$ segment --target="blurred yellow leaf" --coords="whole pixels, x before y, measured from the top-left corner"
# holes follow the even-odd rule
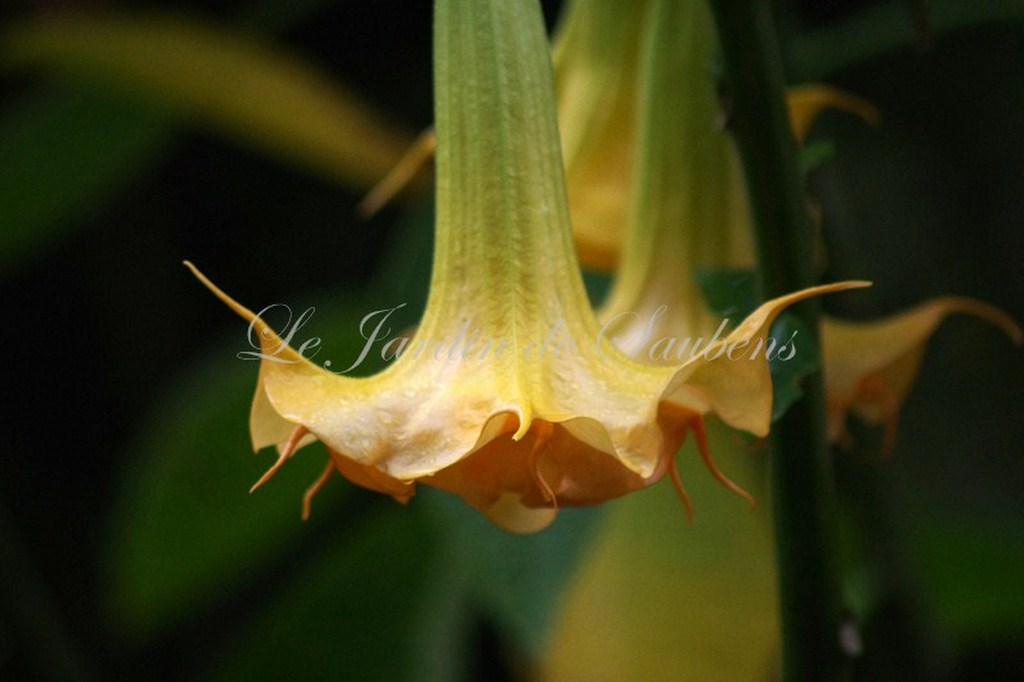
[[[594,544],[582,554],[577,576],[569,583],[549,645],[543,680],[770,680],[779,660],[776,592],[768,504],[751,510],[696,469],[699,465],[692,447],[684,446],[678,462],[694,500],[695,516],[692,526],[686,526],[684,513],[670,486],[657,485],[610,504]],[[742,486],[764,500],[765,468],[742,440],[716,422],[709,422],[716,458]]]
[[[392,168],[413,139],[411,135],[386,123],[381,115],[325,73],[292,53],[195,18],[162,14],[114,14],[50,13],[11,25],[0,37],[0,63],[9,68],[34,68],[124,90],[248,143],[326,174],[346,184],[368,187]]]

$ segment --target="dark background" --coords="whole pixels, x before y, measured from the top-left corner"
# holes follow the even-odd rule
[[[244,404],[256,369],[236,367],[244,326],[194,282],[180,263],[187,257],[243,302],[326,300],[340,292],[357,296],[380,277],[382,263],[398,263],[387,286],[424,286],[425,242],[397,236],[429,226],[429,200],[414,212],[395,206],[367,222],[354,218],[361,192],[183,122],[171,121],[136,164],[53,220],[55,226],[33,246],[3,261],[4,362],[0,363],[4,452],[0,465],[0,590],[0,679],[124,676],[175,679],[208,670],[212,660],[231,655],[231,634],[331,544],[355,533],[337,518],[316,518],[280,553],[273,553],[218,599],[139,638],[117,621],[111,563],[132,515],[130,484],[153,449],[146,440],[154,433],[174,433],[175,416],[166,414],[187,385],[203,385],[195,401],[244,398],[220,425],[246,457]],[[792,80],[824,79],[870,100],[882,111],[883,125],[875,130],[843,115],[829,114],[815,127],[814,138],[831,140],[836,154],[810,176],[811,192],[822,205],[830,268],[826,279],[861,278],[876,282],[868,293],[831,302],[834,312],[864,319],[898,311],[932,296],[950,293],[978,296],[1024,321],[1021,179],[1024,175],[1024,9],[1016,19],[948,31],[922,21],[892,50],[878,21],[913,27],[911,2],[778,2]],[[898,450],[883,463],[839,463],[843,498],[880,513],[864,527],[877,530],[913,597],[894,609],[909,621],[910,638],[945,643],[941,674],[958,679],[996,679],[1024,666],[1024,525],[1024,364],[1020,351],[983,322],[958,318],[945,325],[930,346],[918,386],[902,413]],[[430,2],[385,1],[166,3],[162,6],[264,34],[309,58],[415,132],[431,121]],[[145,123],[153,104],[35,72],[7,71],[0,76],[0,121],[13,121],[42,102],[75,97],[99,98]],[[466,677],[507,673],[510,644],[483,617],[472,620]],[[111,9],[153,7],[160,3],[14,2],[0,11],[0,22],[59,7]],[[351,517],[378,513],[378,499],[354,493],[333,505]],[[846,45],[840,38],[863,21],[865,28],[851,53],[831,64],[816,51]],[[222,494],[241,493],[261,466],[248,457],[237,489]],[[892,642],[881,656],[897,661],[916,645]],[[195,368],[231,365],[231,379]],[[873,548],[879,538],[867,536],[851,544]],[[544,10],[554,20],[559,3],[547,2]]]

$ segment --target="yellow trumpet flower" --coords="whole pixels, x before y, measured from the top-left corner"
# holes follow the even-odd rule
[[[575,234],[581,258],[601,247],[624,245],[613,286],[598,315],[621,349],[639,361],[670,365],[700,342],[713,336],[723,320],[706,306],[693,272],[695,268],[754,268],[751,222],[740,165],[728,134],[718,126],[719,108],[710,76],[716,38],[704,3],[688,3],[660,23],[649,17],[643,31],[629,24],[646,12],[669,14],[659,3],[631,3],[628,10],[618,2],[576,0],[566,26],[563,49],[583,41],[575,32],[600,28],[608,32],[604,42],[628,39],[647,61],[627,67],[640,70],[639,85],[626,93],[619,78],[594,79],[609,100],[635,95],[637,105],[595,105],[601,98],[593,91],[585,100],[601,112],[632,111],[635,131],[627,138],[636,146],[633,177],[619,169],[618,193],[633,192],[627,213],[605,212],[606,223],[580,221]],[[888,423],[883,451],[892,444],[898,405],[910,390],[924,343],[946,315],[955,312],[971,313],[998,325],[1019,344],[1022,332],[1005,314],[983,303],[960,297],[941,297],[901,315],[871,323],[850,323],[826,316],[821,321],[823,368],[829,407],[829,434],[834,443],[842,440],[848,410],[872,423]],[[879,114],[869,103],[827,86],[801,86],[790,91],[789,102],[794,135],[802,139],[815,117],[826,106],[837,107],[875,123]],[[580,126],[596,145],[606,127],[593,125],[582,111],[575,112]],[[587,189],[577,188],[574,196],[602,195],[605,203],[614,192],[606,182]],[[570,205],[573,217],[592,215],[588,209]],[[608,228],[613,219],[622,227],[614,237]],[[613,157],[592,153],[591,164]],[[563,127],[563,139],[582,134]],[[600,21],[582,20],[573,15],[595,15]],[[567,181],[584,175],[567,170]],[[662,27],[670,21],[675,32]]]
[[[584,267],[599,270],[613,270],[619,262],[625,235],[635,159],[638,56],[649,3],[606,0],[575,0],[568,5],[551,47],[567,191],[578,257]],[[813,83],[791,86],[787,95],[794,136],[804,139],[817,116],[827,108],[842,110],[875,125],[881,117],[873,104],[829,85]],[[432,128],[420,134],[393,169],[372,188],[358,207],[361,215],[368,217],[412,185],[423,185],[423,170],[432,159],[436,142]],[[739,191],[721,196],[744,196],[740,171],[730,171],[730,182],[740,183]],[[741,264],[751,265],[754,257],[749,246]],[[711,137],[719,137],[717,121],[705,131]],[[731,207],[738,212],[746,212],[745,198]],[[710,63],[702,78],[711,79]],[[738,159],[732,158],[727,162],[736,167]],[[745,227],[748,220],[737,219]],[[730,148],[726,153],[735,156]]]
[[[780,662],[778,608],[770,519],[763,508],[752,513],[730,507],[697,479],[695,492],[711,511],[689,530],[666,513],[664,490],[649,490],[613,504],[561,600],[541,672],[546,680],[609,679],[772,679]],[[634,175],[620,172],[621,205],[619,238],[594,240],[611,252],[623,245],[613,286],[598,315],[620,348],[639,361],[667,365],[713,334],[722,320],[705,305],[690,268],[741,268],[754,266],[752,236],[741,172],[727,135],[717,126],[718,105],[710,75],[716,36],[706,3],[665,0],[629,4],[600,0],[573,0],[573,12],[621,12],[623,24],[644,6],[650,7],[637,49],[640,54],[636,106]],[[910,389],[926,340],[947,314],[965,311],[995,323],[1020,343],[1021,332],[1004,313],[972,299],[943,297],[887,319],[860,324],[824,318],[820,332],[828,402],[829,434],[834,442],[842,437],[848,410],[871,422],[888,421],[885,448],[891,442],[897,407]],[[874,109],[839,92],[818,87],[789,93],[794,135],[802,137],[822,104],[838,105],[871,121],[878,116]],[[716,454],[746,489],[760,495],[765,486],[765,473],[748,445],[718,425]],[[568,28],[592,25],[570,16]],[[608,22],[625,37],[637,33]],[[588,239],[579,224],[576,237]],[[611,89],[608,98],[624,95]]]
[[[764,349],[768,327],[780,309],[807,296],[864,285],[854,282],[809,289],[765,303],[727,336],[684,363],[662,367],[635,363],[614,349],[589,307],[575,257],[566,202],[547,43],[538,6],[523,0],[500,2],[442,0],[437,3],[435,38],[437,169],[437,217],[434,265],[426,312],[406,351],[384,371],[369,378],[351,378],[326,371],[286,344],[268,325],[193,269],[199,279],[254,327],[264,351],[250,426],[255,448],[278,445],[280,457],[259,485],[312,437],[324,442],[331,457],[323,474],[307,494],[306,505],[335,469],[354,483],[406,501],[419,482],[453,492],[507,530],[531,533],[551,523],[559,506],[596,504],[651,484],[669,472],[682,496],[686,497],[675,471],[675,453],[692,429],[708,468],[724,483],[731,485],[715,468],[704,441],[703,414],[714,413],[731,426],[763,436],[769,427],[771,386]],[[735,345],[761,348],[740,362],[728,350]]]
[[[749,232],[742,175],[728,137],[721,130],[721,117],[714,90],[711,58],[701,60],[701,70],[694,68],[689,76],[707,87],[688,87],[678,82],[655,85],[644,81],[638,56],[651,23],[645,17],[652,11],[650,2],[616,2],[612,0],[572,0],[554,39],[553,57],[568,195],[578,253],[583,267],[610,271],[619,264],[626,233],[632,191],[642,170],[636,157],[639,101],[650,87],[667,87],[684,91],[686,96],[674,98],[678,108],[662,110],[662,116],[686,117],[693,133],[687,140],[702,161],[714,163],[710,169],[695,164],[688,188],[708,210],[729,213],[744,232]],[[815,118],[826,108],[835,108],[860,116],[873,125],[880,115],[869,102],[831,86],[811,83],[792,87],[787,96],[794,136],[803,140]],[[750,236],[742,236],[747,245],[731,245],[730,261],[746,267],[754,264]],[[706,52],[713,34],[708,34],[698,46],[682,41],[664,48],[677,56],[692,49]],[[688,150],[672,147],[663,150],[667,154],[686,154]]]
[[[866,322],[854,322],[825,317],[821,325],[822,360],[827,391],[828,433],[831,442],[845,441],[847,413],[852,412],[868,424],[885,424],[881,451],[885,453],[891,450],[894,443],[899,406],[911,389],[923,357],[924,345],[945,317],[954,313],[967,313],[988,321],[1002,329],[1016,345],[1024,343],[1024,333],[1011,317],[995,307],[967,297],[946,296],[932,299],[909,310],[883,319]]]

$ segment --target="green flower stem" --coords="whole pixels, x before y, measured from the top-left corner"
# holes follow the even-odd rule
[[[797,157],[797,149],[791,133],[785,101],[782,62],[768,3],[764,0],[710,0],[720,39],[730,108],[730,122],[744,166],[754,222],[762,294],[767,298],[812,285],[815,279],[813,226],[807,213]],[[831,533],[836,506],[834,484],[824,428],[824,392],[819,372],[805,380],[804,395],[773,428],[771,481],[783,635],[783,681],[838,679],[844,661],[839,646],[839,578]],[[816,331],[819,310],[812,300],[793,308]]]

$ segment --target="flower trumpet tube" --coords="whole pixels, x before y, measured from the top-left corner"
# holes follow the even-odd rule
[[[584,266],[609,270],[617,264],[625,229],[625,219],[629,197],[628,187],[629,171],[633,168],[636,130],[637,63],[649,2],[572,0],[565,10],[552,46],[552,57],[568,197],[579,256]]]
[[[687,190],[707,212],[728,212],[743,232],[750,233],[743,177],[731,139],[720,130],[722,116],[714,93],[713,72],[714,31],[710,28],[659,40],[666,59],[676,59],[676,74],[685,69],[685,80],[667,81],[639,56],[658,28],[648,15],[657,11],[652,1],[622,2],[618,0],[571,0],[554,39],[553,57],[569,202],[578,254],[584,267],[609,271],[621,265],[622,251],[629,237],[626,225],[635,206],[632,189],[643,170],[641,154],[692,154],[710,166],[704,167],[680,158],[676,162],[676,178],[689,173]],[[880,115],[870,103],[831,86],[809,83],[790,88],[787,99],[794,136],[803,140],[816,117],[827,107],[858,115],[873,125]],[[660,111],[661,118],[682,117],[692,132],[686,147],[639,150],[642,129],[658,123],[639,119],[652,114],[644,100],[654,88],[674,89],[673,108]],[[751,235],[729,233],[730,249],[722,255],[742,266],[752,266],[754,259]],[[689,14],[707,14],[703,6],[682,8]]]
[[[312,437],[324,442],[331,460],[306,500],[336,471],[358,485],[407,501],[418,482],[453,492],[507,530],[530,533],[549,525],[560,506],[597,504],[651,484],[675,470],[674,454],[690,430],[703,446],[703,414],[715,413],[732,426],[763,435],[768,430],[771,397],[769,369],[763,356],[734,362],[725,353],[727,343],[762,341],[773,318],[785,306],[811,295],[862,285],[854,282],[804,290],[766,303],[706,353],[678,366],[659,367],[636,364],[613,348],[589,307],[574,253],[565,194],[550,63],[540,8],[534,0],[437,0],[435,16],[435,101],[437,148],[437,215],[434,263],[426,311],[409,346],[424,340],[450,338],[466,325],[477,331],[459,354],[404,354],[379,374],[364,379],[336,375],[302,357],[260,319],[194,271],[209,288],[253,326],[266,350],[282,361],[262,361],[250,424],[255,448],[278,445],[280,456],[271,473]],[[704,446],[705,461],[718,474]]]
[[[710,74],[716,37],[705,2],[669,4],[653,2],[645,31],[639,75],[641,95],[636,105],[636,157],[632,179],[627,183],[632,189],[628,212],[623,216],[622,255],[610,293],[599,314],[624,350],[631,355],[643,352],[639,360],[670,362],[675,358],[651,352],[660,338],[709,338],[721,321],[704,303],[692,271],[698,267],[753,268],[754,252],[742,169],[729,137],[716,126],[718,106]],[[603,5],[599,0],[588,4]]]

